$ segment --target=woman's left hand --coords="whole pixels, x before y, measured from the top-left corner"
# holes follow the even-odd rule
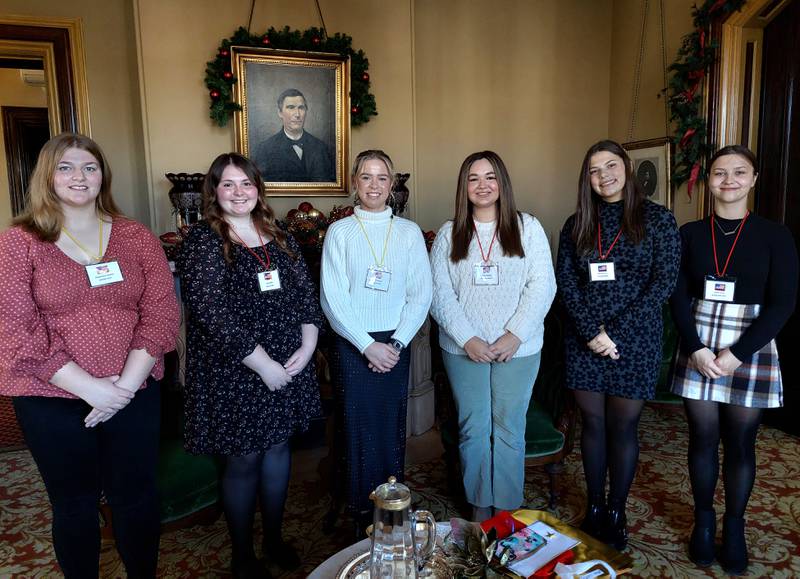
[[[724,376],[731,375],[743,363],[731,353],[730,349],[726,348],[718,354],[718,355],[715,361],[717,365],[722,371]]]
[[[494,343],[490,345],[490,349],[495,356],[496,356],[495,361],[500,362],[506,362],[512,359],[521,344],[520,339],[510,331],[506,331],[504,335],[497,339]]]
[[[88,414],[84,420],[85,427],[92,428],[103,422],[105,422],[111,418],[116,414],[116,411],[112,412],[104,412],[97,409],[92,409],[92,411]]]
[[[293,377],[299,374],[307,366],[314,354],[314,348],[307,348],[302,346],[293,353],[284,365],[284,367],[289,375]]]

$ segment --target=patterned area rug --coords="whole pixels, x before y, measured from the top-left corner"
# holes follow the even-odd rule
[[[647,577],[725,576],[716,564],[706,571],[698,569],[687,560],[685,545],[691,526],[692,509],[686,463],[687,434],[681,405],[648,404],[641,423],[642,438],[640,464],[629,502],[628,516],[631,530],[630,552],[634,560],[634,576]],[[770,428],[762,428],[758,441],[758,478],[748,510],[747,535],[751,558],[750,577],[800,577],[800,440]],[[49,536],[50,516],[46,493],[30,456],[25,450],[0,454],[0,577],[53,577],[58,573]],[[352,542],[352,535],[346,520],[341,519],[335,533],[324,535],[321,522],[330,502],[318,480],[296,480],[291,483],[285,530],[286,537],[297,547],[305,563],[299,571],[281,574],[273,568],[273,576],[287,578],[304,577],[326,558]],[[228,576],[230,551],[224,520],[220,518],[215,523],[166,533],[161,539],[160,577],[187,578]],[[429,509],[439,521],[459,515],[456,502],[448,495],[444,462],[440,459],[410,467],[406,482],[414,491],[415,507]],[[567,459],[563,475],[563,496],[554,514],[568,522],[579,521],[584,500],[580,456],[577,451]],[[525,501],[528,508],[542,508],[547,499],[547,478],[542,468],[528,468]],[[125,577],[112,543],[104,543],[101,564],[103,577]],[[720,516],[723,510],[721,489],[717,497]]]

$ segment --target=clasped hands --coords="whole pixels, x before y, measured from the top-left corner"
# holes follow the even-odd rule
[[[315,347],[300,346],[289,358],[283,365],[276,361],[270,358],[259,372],[261,379],[270,391],[274,391],[279,390],[287,384],[307,366],[313,356],[315,351]]]
[[[607,356],[614,360],[620,359],[616,344],[612,341],[606,332],[604,326],[600,326],[600,333],[587,343],[588,348],[594,353],[601,356]]]
[[[476,336],[474,336],[465,343],[464,349],[470,359],[476,363],[505,362],[511,360],[521,344],[520,339],[510,331],[507,331],[493,343],[489,344],[484,340]]]
[[[721,350],[717,356],[710,348],[704,347],[691,354],[690,359],[698,371],[705,377],[709,379],[715,379],[724,376],[729,376],[743,363],[727,348]]]
[[[84,420],[85,426],[91,428],[108,420],[127,405],[134,397],[141,384],[130,384],[118,375],[99,378],[94,378],[91,382],[83,399],[94,408],[91,411]]]

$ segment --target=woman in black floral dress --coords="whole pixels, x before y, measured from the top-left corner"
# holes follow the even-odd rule
[[[232,568],[235,577],[260,577],[266,574],[254,555],[252,532],[256,498],[260,498],[264,528],[264,552],[270,560],[286,568],[300,564],[297,555],[281,540],[281,525],[290,471],[289,436],[307,428],[311,418],[320,414],[319,392],[312,360],[322,319],[315,287],[295,241],[275,224],[273,211],[267,203],[262,180],[253,162],[232,152],[220,156],[212,163],[203,185],[203,209],[206,220],[194,226],[183,245],[179,263],[184,301],[188,310],[185,443],[189,452],[220,455],[226,460],[222,482],[222,499],[232,543]]]
[[[601,141],[588,149],[581,170],[576,214],[569,217],[562,230],[556,272],[559,294],[568,314],[566,329],[567,386],[573,390],[582,415],[582,458],[587,485],[588,505],[582,529],[622,549],[627,545],[625,506],[638,461],[638,422],[645,401],[654,397],[660,367],[662,347],[662,307],[674,287],[680,261],[680,244],[674,217],[667,209],[645,199],[633,174],[631,160],[620,145],[612,141]],[[607,471],[609,480],[608,505],[605,498]]]

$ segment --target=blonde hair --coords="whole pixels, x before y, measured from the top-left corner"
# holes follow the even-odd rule
[[[396,182],[396,178],[391,158],[383,150],[366,150],[359,153],[356,157],[352,166],[351,179],[351,185],[353,189],[354,203],[359,204],[356,181],[360,170],[362,169],[364,163],[370,160],[375,160],[382,161],[387,167],[391,179],[390,188],[390,192]]]
[[[63,225],[64,216],[60,201],[54,189],[54,176],[56,168],[68,149],[75,148],[84,150],[96,158],[102,177],[100,191],[95,200],[95,208],[99,216],[120,217],[122,213],[116,205],[111,194],[111,170],[102,151],[97,143],[86,136],[74,133],[63,133],[52,138],[42,147],[28,186],[28,197],[24,212],[13,220],[13,223],[34,234],[43,241],[54,242],[58,239]]]

